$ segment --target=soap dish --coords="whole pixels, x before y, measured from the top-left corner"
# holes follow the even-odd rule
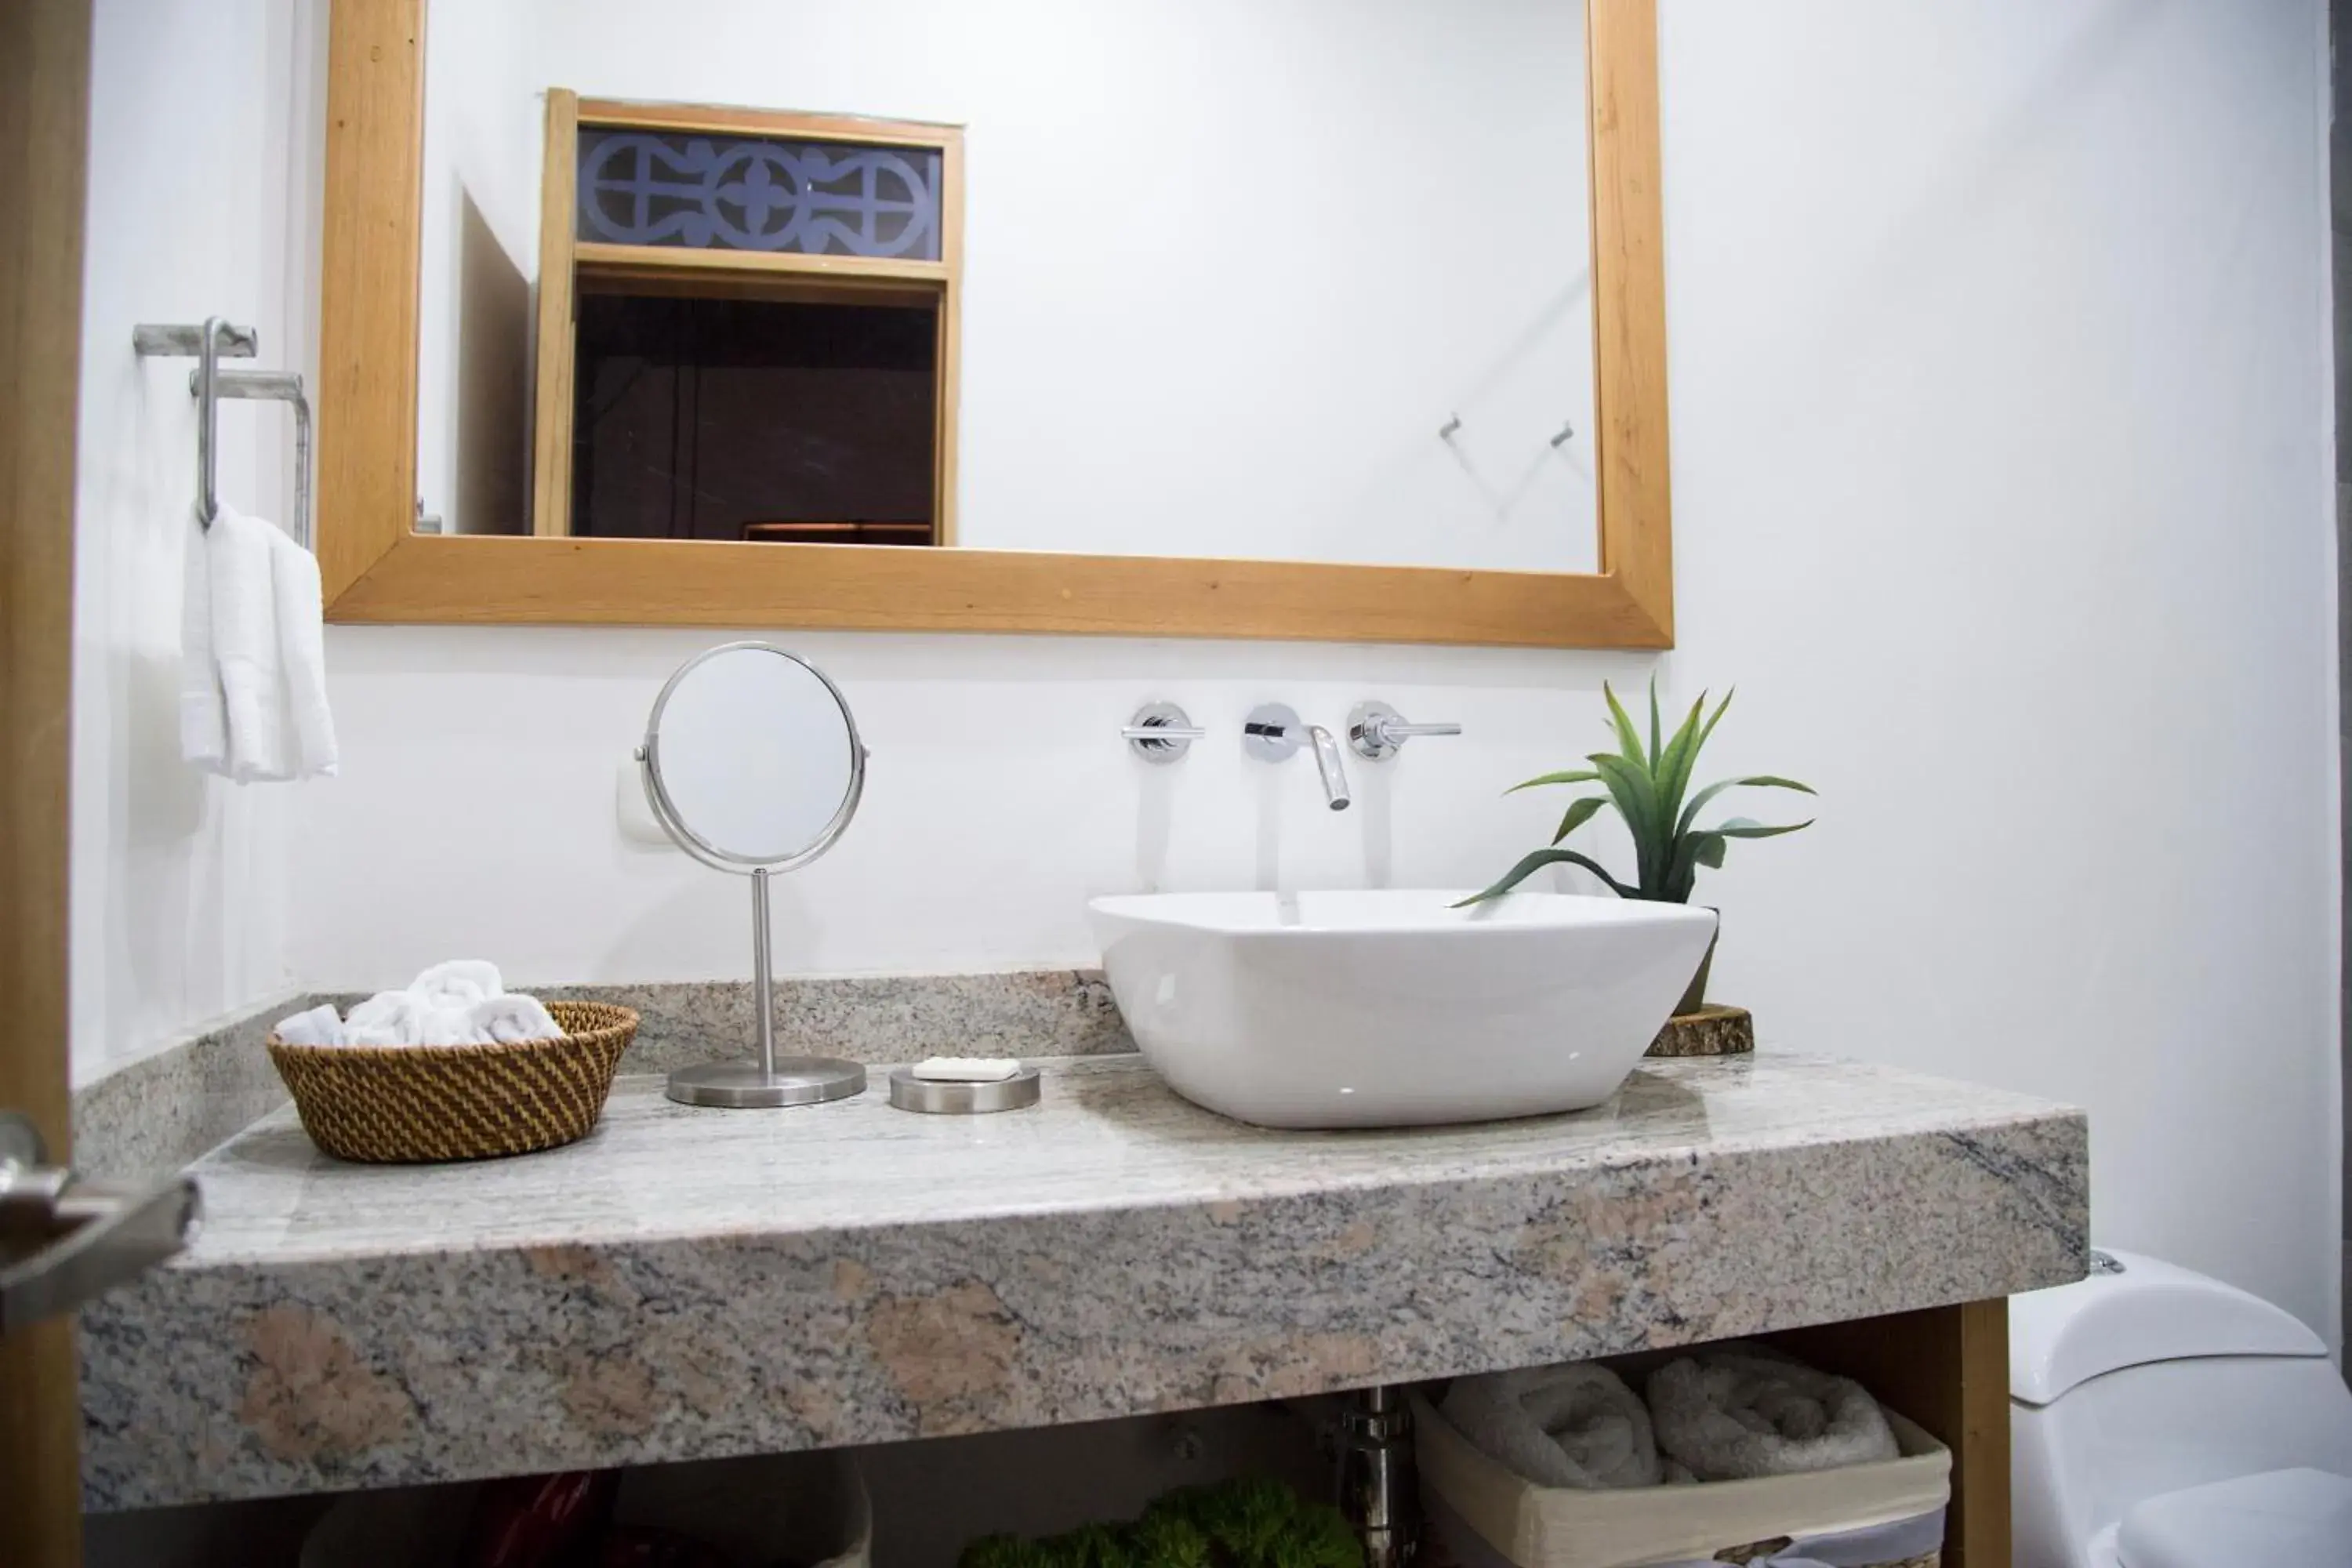
[[[898,1109],[929,1114],[982,1114],[1032,1107],[1040,1102],[1041,1076],[1037,1068],[1026,1066],[1009,1079],[984,1082],[929,1080],[916,1078],[911,1066],[892,1069],[888,1079],[890,1103]]]

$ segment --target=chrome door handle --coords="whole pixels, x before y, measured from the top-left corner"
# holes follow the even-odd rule
[[[142,1184],[83,1181],[67,1170],[46,1164],[46,1148],[30,1121],[15,1112],[0,1111],[0,1242],[7,1246],[6,1261],[0,1264],[0,1337],[75,1309],[179,1252],[194,1235],[202,1208],[194,1180],[183,1174]]]
[[[1359,703],[1350,714],[1348,734],[1351,748],[1365,760],[1381,761],[1394,755],[1408,739],[1428,736],[1454,736],[1462,733],[1462,725],[1453,722],[1412,723],[1405,721],[1389,705],[1375,700]]]

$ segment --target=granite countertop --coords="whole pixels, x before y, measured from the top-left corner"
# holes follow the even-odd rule
[[[1795,1056],[1650,1062],[1597,1110],[1517,1122],[1400,1131],[1274,1132],[1229,1121],[1178,1100],[1137,1056],[1051,1060],[1041,1107],[987,1118],[925,1118],[889,1108],[879,1071],[859,1100],[782,1112],[691,1110],[663,1100],[657,1077],[620,1079],[599,1130],[579,1144],[525,1158],[455,1166],[365,1167],[318,1155],[286,1109],[199,1162],[208,1218],[187,1255],[83,1312],[86,1502],[100,1510],[857,1443],[1138,1415],[1664,1346],[2009,1294],[2081,1277],[2087,1246],[2087,1132],[2079,1112],[2018,1095],[1882,1068]]]

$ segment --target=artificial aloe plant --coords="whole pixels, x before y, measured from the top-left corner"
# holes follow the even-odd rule
[[[1727,789],[1744,786],[1780,788],[1814,794],[1808,784],[1769,774],[1720,780],[1685,797],[1698,753],[1730,703],[1729,694],[1707,715],[1704,692],[1671,738],[1661,740],[1661,720],[1654,677],[1650,684],[1648,746],[1606,682],[1603,689],[1620,750],[1589,754],[1591,769],[1543,773],[1506,792],[1558,784],[1600,784],[1606,794],[1582,796],[1570,804],[1548,847],[1530,852],[1492,886],[1461,902],[1469,904],[1500,896],[1545,866],[1570,863],[1590,870],[1621,898],[1688,903],[1699,867],[1720,868],[1729,839],[1768,837],[1801,830],[1811,821],[1769,826],[1744,817],[1734,817],[1705,828],[1696,825],[1700,810]],[[1590,857],[1560,847],[1561,841],[1606,806],[1613,807],[1624,821],[1635,847],[1636,870],[1633,882],[1622,881]]]

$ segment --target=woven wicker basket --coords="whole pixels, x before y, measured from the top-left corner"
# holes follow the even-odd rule
[[[1418,1393],[1412,1396],[1416,1454],[1429,1529],[1425,1568],[1615,1568],[1633,1563],[1757,1564],[1790,1552],[1792,1538],[1835,1542],[1834,1561],[1852,1562],[1866,1551],[1884,1552],[1886,1557],[1856,1568],[1940,1568],[1949,1493],[1949,1453],[1927,1433],[1889,1410],[1901,1457],[1836,1470],[1694,1485],[1588,1490],[1546,1488],[1528,1481],[1478,1449]]]
[[[292,1095],[304,1130],[321,1150],[344,1160],[376,1163],[424,1163],[489,1158],[546,1149],[576,1141],[594,1128],[620,1059],[635,1036],[639,1016],[629,1008],[600,1004],[553,1002],[546,1009],[566,1034],[557,1038],[508,1044],[381,1047],[287,1045],[273,1033],[266,1042],[273,1062]]]

